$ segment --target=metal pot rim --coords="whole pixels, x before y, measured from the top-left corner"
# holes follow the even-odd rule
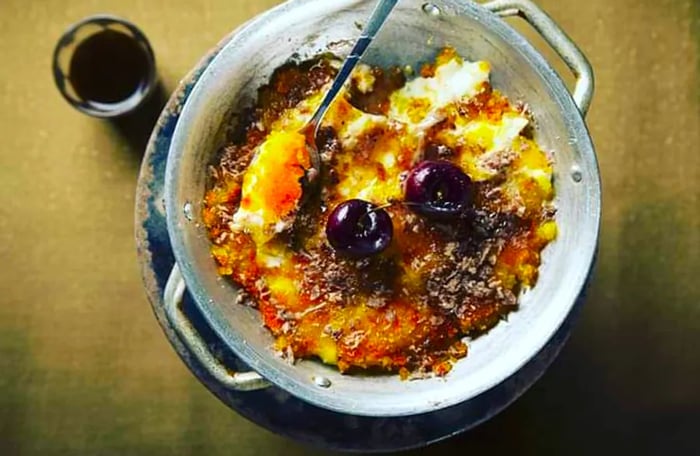
[[[258,356],[243,340],[231,338],[230,328],[208,311],[209,296],[185,252],[183,233],[173,215],[183,210],[173,196],[181,157],[183,150],[181,140],[186,133],[186,126],[194,114],[187,109],[193,96],[184,107],[174,134],[166,172],[166,211],[168,215],[168,229],[176,259],[188,288],[205,318],[214,330],[238,356],[271,382],[297,396],[316,405],[339,412],[370,416],[398,416],[429,412],[452,405],[457,402],[433,404],[422,409],[409,409],[388,411],[376,410],[371,407],[351,406],[347,403],[324,400],[285,376],[280,374],[273,361]],[[524,55],[537,72],[545,77],[555,90],[574,126],[569,133],[577,141],[584,161],[596,177],[590,185],[595,208],[590,208],[590,228],[594,230],[596,242],[600,219],[600,183],[595,154],[583,119],[560,78],[537,51],[522,37],[491,13],[479,5],[468,2],[462,6],[463,10],[505,38],[508,44]],[[574,295],[568,306],[562,307],[561,312],[548,328],[547,332],[542,332],[531,338],[513,362],[505,364],[486,382],[474,390],[472,395],[461,398],[459,402],[467,400],[493,387],[516,372],[541,349],[563,322],[573,306],[575,299]],[[223,54],[236,51],[236,47],[254,34],[257,29],[278,18],[301,8],[313,10],[314,6],[321,4],[324,0],[293,0],[277,7],[255,18],[239,30],[224,47],[212,64]],[[572,288],[580,291],[583,287],[593,260],[596,246],[595,242],[586,247],[584,266],[578,276],[580,282],[567,284]],[[342,0],[332,6],[338,9],[357,2],[356,0]],[[198,83],[205,82],[209,66]],[[198,87],[194,87],[192,95],[196,95]]]

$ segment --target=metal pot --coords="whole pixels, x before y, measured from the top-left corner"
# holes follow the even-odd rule
[[[364,60],[372,64],[400,63],[414,65],[430,60],[440,48],[449,43],[467,58],[488,60],[492,65],[492,84],[511,99],[528,103],[535,117],[535,137],[544,148],[554,152],[556,201],[560,237],[545,249],[538,284],[521,297],[520,309],[485,335],[471,342],[469,356],[457,362],[447,377],[403,382],[395,375],[340,375],[336,368],[308,359],[292,365],[276,356],[271,348],[273,340],[256,310],[234,304],[238,288],[218,275],[209,251],[210,244],[200,219],[207,169],[223,139],[224,126],[256,98],[256,89],[268,79],[272,71],[294,55],[302,58],[328,51],[343,56],[358,33],[356,24],[367,18],[374,2],[355,0],[293,0],[265,13],[240,28],[201,75],[184,106],[172,139],[165,178],[165,199],[169,235],[177,262],[166,285],[164,300],[167,317],[181,339],[219,383],[235,390],[251,390],[275,385],[311,404],[344,414],[383,417],[394,417],[428,413],[475,398],[515,373],[546,344],[567,317],[587,280],[597,244],[600,216],[600,180],[594,150],[582,117],[588,108],[593,90],[592,71],[584,56],[549,17],[528,0],[496,0],[482,5],[462,0],[442,0],[427,4],[421,0],[402,0]],[[252,371],[233,373],[220,366],[177,307],[186,287],[205,319],[217,334]],[[573,98],[555,72],[532,46],[498,17],[518,14],[529,22],[561,56],[577,77]]]

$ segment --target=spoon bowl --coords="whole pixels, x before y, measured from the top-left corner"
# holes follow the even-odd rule
[[[311,118],[301,130],[306,139],[306,146],[310,157],[311,169],[307,171],[307,180],[309,184],[320,174],[321,162],[320,156],[316,142],[316,137],[322,120],[330,106],[340,92],[376,35],[384,24],[399,0],[379,0],[370,16],[367,24],[348,55],[345,59],[329,90],[328,90]]]

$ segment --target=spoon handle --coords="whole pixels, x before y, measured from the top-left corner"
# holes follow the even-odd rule
[[[313,129],[316,130],[326,111],[342,88],[345,82],[349,77],[366,50],[376,35],[399,0],[379,0],[360,36],[353,47],[335,78],[332,85],[309,122],[309,125],[313,125]]]

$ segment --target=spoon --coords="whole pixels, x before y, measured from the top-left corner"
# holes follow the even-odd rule
[[[308,181],[313,181],[319,174],[321,163],[320,155],[316,143],[316,138],[320,124],[328,109],[361,59],[366,50],[396,5],[399,0],[379,0],[360,36],[357,40],[349,54],[344,61],[330,88],[323,98],[313,115],[300,131],[305,135],[307,147],[312,168],[306,172]]]

